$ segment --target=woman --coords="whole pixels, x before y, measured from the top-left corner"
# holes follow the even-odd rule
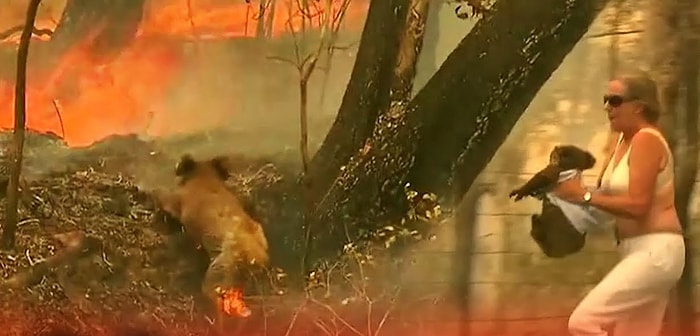
[[[593,192],[585,190],[578,179],[561,183],[554,192],[558,196],[569,201],[592,206],[614,215],[619,251],[622,258],[597,286],[593,288],[576,308],[569,319],[569,331],[574,336],[608,336],[607,330],[614,326],[615,336],[655,336],[659,333],[671,290],[680,277],[685,265],[685,247],[680,224],[675,211],[673,157],[667,143],[658,128],[659,108],[656,85],[649,77],[641,75],[625,77],[609,82],[604,102],[611,128],[620,135],[602,173],[599,189]]]

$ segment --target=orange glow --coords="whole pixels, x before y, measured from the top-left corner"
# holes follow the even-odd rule
[[[259,3],[252,0],[250,5],[242,1],[224,5],[204,4],[200,1],[167,1],[165,6],[157,5],[155,0],[151,0],[134,41],[124,49],[120,55],[108,64],[100,64],[90,53],[93,33],[63,56],[56,67],[47,75],[29,74],[27,90],[27,128],[41,132],[51,132],[63,136],[70,146],[85,146],[113,134],[145,133],[155,137],[196,129],[196,116],[199,111],[193,111],[194,122],[175,125],[153,125],[154,113],[167,115],[167,111],[156,111],[154,107],[163,101],[168,90],[182,70],[184,58],[183,47],[184,40],[199,39],[248,38],[255,37],[258,24]],[[289,34],[289,26],[299,29],[301,16],[296,0],[277,0],[270,32],[273,38]],[[0,128],[11,129],[13,124],[14,83],[0,81]],[[367,9],[367,0],[351,0],[342,29],[360,31]],[[311,7],[312,27],[319,24],[321,8]],[[54,28],[56,24],[48,20],[37,21],[37,28]],[[333,13],[337,13],[343,0],[334,0]],[[36,37],[32,43],[48,43],[46,37]],[[18,33],[4,43],[18,43]],[[315,6],[322,6],[323,2],[311,1]],[[167,121],[167,116],[159,119]]]
[[[244,302],[242,293],[240,290],[236,289],[223,290],[219,288],[216,288],[220,296],[219,302],[220,308],[225,313],[230,316],[234,316],[247,317],[251,315],[251,312]]]

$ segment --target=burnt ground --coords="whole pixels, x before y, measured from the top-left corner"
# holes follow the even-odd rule
[[[127,329],[158,330],[174,335],[204,334],[209,324],[196,302],[201,275],[206,267],[206,259],[182,239],[179,232],[170,230],[156,213],[148,193],[151,188],[168,185],[174,166],[181,153],[166,155],[164,148],[176,148],[193,139],[180,139],[168,144],[149,143],[130,136],[116,136],[84,149],[67,149],[57,140],[43,135],[29,134],[26,144],[24,170],[27,186],[21,196],[19,226],[15,250],[0,252],[0,268],[3,278],[0,300],[4,305],[0,325],[7,326],[1,335],[50,334],[61,331],[65,334],[96,335],[107,334],[126,335]],[[263,223],[275,222],[274,228],[266,225],[267,233],[273,243],[272,258],[282,263],[293,260],[295,204],[294,199],[283,192],[294,181],[293,167],[284,172],[272,161],[240,157],[231,182],[231,188],[249,204],[251,213]],[[51,264],[56,256],[81,243],[76,255],[57,264]],[[0,148],[7,148],[8,134],[2,134]]]
[[[211,324],[199,304],[199,285],[206,266],[206,258],[154,208],[150,196],[152,189],[172,187],[174,166],[183,153],[203,158],[222,153],[220,144],[230,140],[231,134],[213,133],[155,142],[143,141],[134,136],[115,136],[87,148],[66,148],[57,138],[29,133],[26,141],[23,175],[26,185],[20,196],[20,222],[15,250],[0,252],[0,303],[4,305],[0,315],[1,335],[210,335]],[[232,320],[233,335],[374,335],[416,332],[417,314],[425,316],[425,309],[420,305],[399,304],[397,269],[402,262],[394,255],[369,252],[362,246],[354,246],[336,259],[320,262],[311,280],[300,275],[302,236],[297,182],[298,160],[296,153],[282,153],[273,159],[230,155],[236,163],[229,186],[241,199],[252,216],[262,222],[269,240],[272,269],[268,275],[255,278],[245,290],[246,299],[254,314],[246,320]],[[9,135],[0,133],[0,149],[8,148]],[[308,296],[300,289],[311,284],[314,288]],[[0,164],[4,165],[5,153],[0,152]],[[445,317],[444,313],[436,311],[430,314]]]

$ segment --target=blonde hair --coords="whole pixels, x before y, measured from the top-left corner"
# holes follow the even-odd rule
[[[644,108],[642,112],[644,118],[651,123],[657,123],[660,117],[660,107],[658,90],[656,82],[651,77],[648,73],[640,71],[637,72],[623,75],[617,78],[625,85],[625,96],[637,100],[643,104]]]

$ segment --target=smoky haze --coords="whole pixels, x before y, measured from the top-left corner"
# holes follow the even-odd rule
[[[539,92],[476,183],[487,181],[494,182],[496,193],[482,197],[466,212],[471,212],[475,223],[451,223],[440,228],[435,240],[419,248],[412,256],[416,261],[401,276],[407,285],[429,291],[449,283],[455,266],[452,258],[457,248],[456,225],[472,225],[475,231],[469,256],[458,256],[461,264],[472,257],[471,278],[467,280],[473,294],[470,299],[479,307],[484,319],[498,317],[511,319],[568,314],[588,285],[593,283],[609,269],[611,247],[609,237],[591,238],[588,250],[579,258],[560,263],[553,263],[540,257],[537,248],[529,238],[529,216],[539,210],[536,202],[524,201],[514,205],[505,196],[514,186],[525,181],[544,165],[553,146],[562,143],[578,144],[600,156],[607,137],[607,121],[602,111],[601,94],[614,68],[640,65],[650,52],[641,45],[640,34],[609,34],[616,31],[637,32],[643,25],[641,14],[649,2],[620,1],[629,9],[623,16],[611,6],[602,14]],[[248,40],[221,39],[200,41],[196,44],[181,42],[187,56],[178,75],[169,85],[169,91],[162,101],[153,101],[148,108],[155,112],[153,124],[176,127],[183,122],[201,131],[210,130],[212,140],[202,137],[161,148],[174,158],[185,152],[192,152],[199,156],[236,153],[254,156],[283,156],[293,162],[299,163],[299,114],[298,75],[291,65],[271,60],[267,56],[291,58],[293,51],[291,40],[278,39],[268,42],[262,50]],[[318,69],[311,78],[309,96],[310,149],[314,153],[334,120],[352,69],[360,31],[346,33],[337,44],[352,48],[336,51],[325,88],[325,99],[321,105],[324,73]],[[457,20],[451,5],[443,5],[436,20],[429,21],[426,33],[426,44],[418,64],[419,85],[424,83],[474,25],[474,20]],[[0,9],[0,31],[21,22],[26,1],[4,0],[10,3]],[[169,166],[156,173],[144,168],[138,175],[141,184],[152,186],[157,179],[154,175],[170,176],[173,169]],[[54,5],[53,10],[42,9],[43,20],[48,20],[48,11],[55,18],[59,18],[63,1],[47,0],[44,6]],[[0,58],[0,71],[13,68],[15,60],[11,57]],[[600,167],[594,167],[585,177],[591,186]],[[161,5],[151,1],[147,11],[156,11],[170,0],[161,0]],[[519,301],[532,303],[525,312],[511,304]],[[551,305],[551,297],[561,299],[556,308]],[[508,328],[505,323],[496,322],[492,328]],[[140,134],[147,139],[148,130],[144,127]],[[506,330],[498,329],[497,334],[507,334]],[[572,273],[580,283],[572,283]]]

